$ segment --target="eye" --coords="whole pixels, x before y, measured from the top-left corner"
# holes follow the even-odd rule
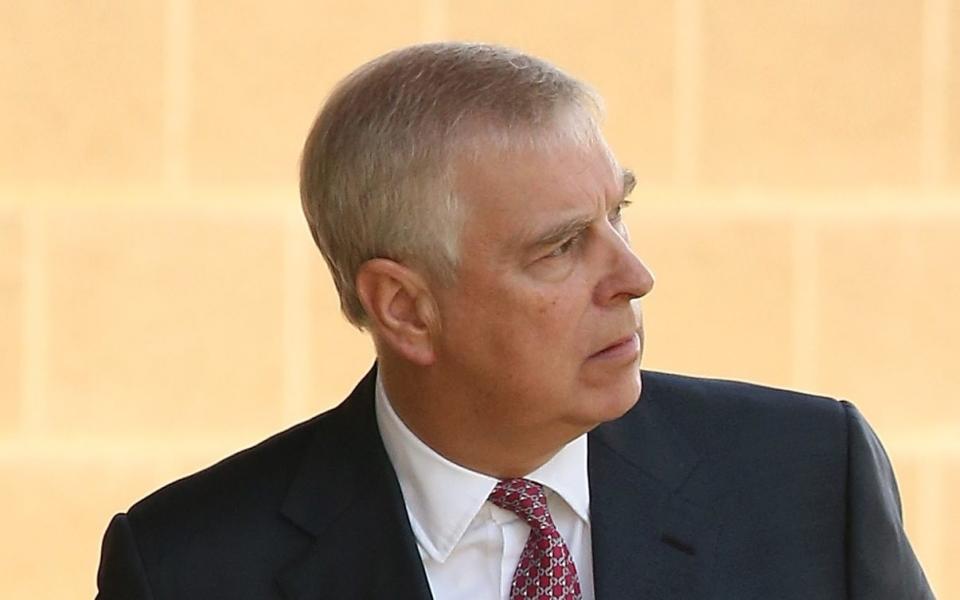
[[[560,257],[567,254],[579,244],[582,237],[582,233],[574,236],[565,241],[546,256],[546,258],[553,258]]]

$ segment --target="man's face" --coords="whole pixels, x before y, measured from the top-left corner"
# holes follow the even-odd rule
[[[640,390],[639,364],[643,345],[642,319],[637,299],[652,290],[653,276],[629,248],[626,229],[619,216],[624,197],[624,174],[600,146],[582,147],[570,142],[554,142],[548,150],[489,151],[478,160],[458,162],[456,188],[467,215],[461,238],[461,261],[455,285],[437,291],[441,325],[436,351],[437,364],[464,393],[449,402],[466,402],[478,426],[497,436],[536,433],[571,438],[603,422],[619,417],[637,402]]]

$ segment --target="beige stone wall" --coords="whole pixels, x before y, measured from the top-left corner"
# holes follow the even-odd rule
[[[608,99],[608,135],[623,162],[641,175],[636,204],[627,215],[637,250],[657,273],[659,284],[647,303],[648,367],[752,380],[850,398],[865,412],[885,442],[899,472],[909,534],[941,598],[960,597],[960,512],[960,274],[960,0],[920,0],[776,2],[766,0],[518,1],[409,0],[336,2],[172,0],[7,0],[0,4],[0,452],[0,598],[91,598],[102,531],[112,515],[156,487],[337,402],[372,360],[369,343],[339,318],[327,275],[298,212],[295,177],[299,146],[330,84],[362,61],[398,45],[445,37],[505,42],[554,60],[594,84]]]

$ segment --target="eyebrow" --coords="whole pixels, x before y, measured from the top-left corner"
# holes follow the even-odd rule
[[[528,246],[532,249],[542,248],[547,246],[551,246],[574,236],[587,229],[594,222],[594,217],[581,217],[560,223],[539,234]]]
[[[555,225],[540,233],[527,245],[530,249],[534,249],[554,245],[578,234],[589,227],[595,221],[593,216],[575,218]],[[628,169],[623,169],[622,174],[623,181],[621,203],[633,191],[636,185],[636,179],[634,173]]]

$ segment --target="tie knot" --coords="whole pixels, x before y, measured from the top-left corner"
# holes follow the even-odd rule
[[[542,531],[555,529],[553,522],[547,507],[547,502],[542,485],[526,479],[516,478],[514,479],[500,480],[489,496],[489,500],[498,507],[511,511],[524,520],[533,528]]]

